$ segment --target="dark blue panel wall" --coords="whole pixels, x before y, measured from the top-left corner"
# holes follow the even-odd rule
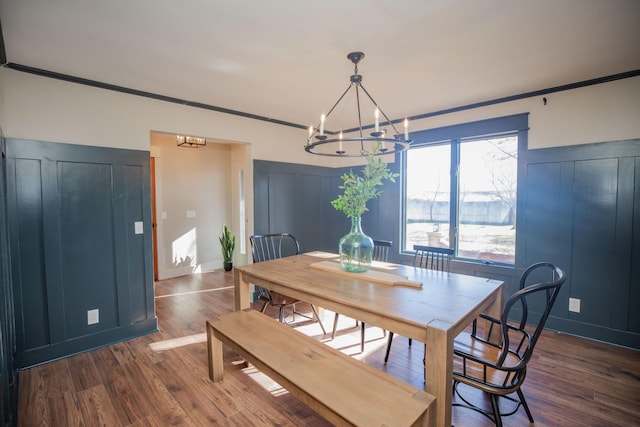
[[[154,309],[154,298],[153,289],[148,287],[146,282],[148,278],[145,274],[152,269],[148,255],[147,240],[144,234],[135,234],[131,229],[137,221],[141,221],[145,216],[145,212],[151,212],[150,200],[147,196],[145,183],[149,180],[148,171],[142,166],[122,165],[123,182],[124,186],[121,204],[117,204],[118,210],[123,214],[117,217],[123,219],[121,227],[125,232],[117,234],[116,241],[116,247],[126,247],[126,255],[120,258],[127,264],[117,270],[123,277],[119,280],[129,284],[125,291],[119,293],[120,317],[126,319],[127,311],[130,315],[130,322],[134,323],[144,321]]]
[[[9,206],[13,205],[14,215],[14,220],[11,226],[13,272],[20,272],[20,279],[24,286],[14,290],[17,313],[23,313],[24,301],[28,299],[29,315],[16,318],[17,338],[18,345],[27,348],[35,348],[46,345],[49,341],[49,329],[40,325],[46,324],[49,315],[48,309],[46,288],[40,284],[45,283],[45,270],[43,224],[41,164],[40,160],[18,159],[13,163],[8,163],[9,168],[15,164],[15,195]]]
[[[634,196],[633,203],[633,208],[634,216],[632,220],[632,226],[633,230],[631,235],[633,242],[630,253],[630,259],[631,267],[629,283],[631,284],[626,300],[630,301],[630,307],[634,308],[628,311],[628,318],[629,330],[640,335],[640,310],[637,304],[640,299],[640,205],[640,157],[635,159],[634,169],[636,169],[633,192]]]
[[[25,367],[147,333],[157,329],[153,300],[149,158],[148,152],[8,139],[7,147],[8,217],[11,239],[12,271],[16,317],[18,366]],[[89,325],[87,315],[89,310],[99,310],[99,323]],[[135,222],[143,224],[142,233],[136,233]]]
[[[601,159],[575,162],[573,206],[573,218],[572,265],[577,266],[572,271],[572,283],[582,283],[580,287],[572,290],[572,297],[582,298],[582,319],[586,322],[611,327],[611,308],[614,301],[614,290],[617,283],[617,276],[610,267],[616,266],[616,251],[611,251],[616,245],[615,238],[618,164],[617,159]],[[580,260],[592,261],[584,263]],[[603,251],[603,247],[610,249]]]
[[[66,339],[113,328],[119,325],[118,312],[112,308],[117,306],[117,284],[115,278],[115,261],[113,196],[111,183],[113,175],[111,166],[107,164],[66,162],[58,161],[57,165],[59,204],[60,257],[62,278],[60,282],[63,298],[64,338]],[[100,324],[87,325],[87,309],[100,309]]]
[[[550,323],[558,330],[640,349],[640,339],[637,314],[640,308],[640,278],[638,271],[640,248],[640,234],[637,229],[640,220],[639,197],[639,176],[640,140],[630,140],[579,146],[529,151],[527,166],[525,211],[527,248],[526,253],[527,261],[546,256],[554,258],[569,274],[554,311],[564,313]],[[581,299],[581,313],[569,312],[565,304],[569,297]]]
[[[623,141],[521,152],[519,176],[516,268],[465,262],[453,262],[452,271],[506,281],[505,295],[516,291],[523,267],[539,261],[551,261],[568,272],[568,279],[562,289],[547,325],[553,329],[639,349],[640,341],[640,140]],[[254,177],[256,232],[290,231],[303,237],[303,250],[322,250],[337,252],[337,240],[348,231],[349,223],[345,216],[335,211],[329,203],[339,194],[340,176],[346,170],[267,162],[255,162],[256,173]],[[394,241],[394,248],[390,257],[393,261],[408,263],[411,255],[399,252],[401,191],[399,184],[386,183],[381,197],[368,203],[369,211],[362,216],[363,229],[371,237]],[[581,313],[568,312],[568,297],[581,298]],[[401,171],[399,159],[390,168]]]
[[[6,144],[0,127],[0,256],[0,425],[7,426],[17,425],[17,406],[18,372],[14,362],[15,344],[15,323],[13,305],[13,293],[11,283],[11,269],[9,251],[9,242],[8,225],[6,221],[7,216],[6,157]]]
[[[269,191],[268,195],[269,213],[269,226],[271,230],[280,230],[273,232],[287,231],[292,225],[296,223],[295,219],[298,214],[300,203],[300,196],[296,191],[297,174],[293,173],[284,173],[275,174],[269,175]],[[300,235],[301,231],[296,227],[296,233],[290,232],[295,235]],[[277,189],[277,191],[272,190]]]
[[[331,227],[330,210],[334,211],[329,202],[333,189],[332,182],[336,182],[334,169],[276,162],[254,161],[254,200],[255,210],[254,233],[259,234],[286,232],[293,234],[300,241],[301,251],[306,252],[316,250],[334,250],[337,246],[336,227]],[[340,214],[339,220],[345,221]],[[344,235],[349,230],[345,228]]]

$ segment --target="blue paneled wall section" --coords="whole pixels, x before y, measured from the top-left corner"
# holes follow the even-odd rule
[[[525,160],[519,166],[517,266],[512,268],[457,261],[452,262],[452,272],[479,276],[506,281],[505,296],[515,292],[522,269],[535,262],[544,260],[556,263],[569,274],[547,325],[552,329],[633,348],[640,349],[640,140],[628,140],[549,149],[529,150],[519,155]],[[337,252],[337,241],[349,228],[349,220],[331,207],[330,202],[339,192],[340,176],[345,170],[272,162],[254,161],[255,233],[289,231],[301,240],[302,251],[319,250]],[[363,215],[363,230],[374,238],[394,241],[390,259],[396,262],[411,263],[411,255],[399,251],[401,215],[400,210],[401,193],[400,184],[385,183],[382,197],[368,204],[370,211]],[[581,299],[581,313],[573,313],[568,310],[568,297]],[[397,172],[401,171],[400,157],[390,167]]]
[[[337,188],[342,184],[341,175],[350,168],[337,169],[295,164],[254,160],[254,202],[255,210],[254,233],[259,234],[285,232],[291,233],[300,241],[301,251],[306,252],[317,250],[332,252],[338,252],[338,240],[350,230],[351,222],[345,215],[335,210],[329,203],[342,192]],[[364,213],[362,223],[368,234],[378,239],[391,240],[397,245],[397,214],[397,205],[399,186],[398,182],[385,184],[381,198],[368,202],[368,207],[373,213]],[[380,203],[394,207],[390,210],[377,209]],[[398,165],[390,164],[390,169],[397,171]]]
[[[553,326],[561,331],[640,349],[640,140],[629,140],[577,146],[529,151],[525,178],[526,192],[524,233],[526,259],[530,261],[546,257],[565,267],[569,274],[558,300],[565,316],[554,319]],[[578,298],[582,301],[580,313],[569,312],[567,306],[568,297]]]
[[[157,330],[153,289],[149,152],[21,140],[7,139],[8,223],[9,227],[16,327],[16,363],[22,368],[137,336]],[[88,324],[88,310],[99,310],[99,323]],[[135,222],[142,222],[142,233],[136,233]]]
[[[255,160],[254,165],[254,203],[255,209],[254,232],[258,234],[285,232],[291,233],[299,240],[302,253],[316,250],[337,251],[337,241],[341,235],[339,231],[346,230],[341,234],[346,234],[348,223],[343,215],[338,215],[329,203],[338,193],[339,178],[331,168],[325,168],[305,165]]]
[[[13,305],[13,301],[10,272],[9,241],[6,217],[6,144],[0,128],[0,151],[1,155],[0,162],[0,426],[14,426],[17,421],[17,394],[18,372],[14,361],[15,343],[15,327]]]

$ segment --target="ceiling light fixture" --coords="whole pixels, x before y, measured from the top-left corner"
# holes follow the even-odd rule
[[[191,148],[198,148],[202,147],[206,145],[206,140],[205,138],[181,135],[177,135],[177,146],[181,146]]]
[[[316,127],[310,126],[305,151],[317,155],[341,157],[365,157],[370,154],[380,155],[396,153],[408,149],[412,141],[408,139],[408,120],[404,118],[404,134],[399,133],[393,121],[392,122],[364,87],[362,83],[362,75],[358,74],[358,63],[365,57],[363,52],[351,52],[346,57],[355,64],[354,74],[350,76],[350,84],[326,115],[322,114],[320,124]],[[355,91],[358,127],[347,130],[343,132],[356,132],[356,136],[344,138],[342,130],[338,132],[325,132],[325,126],[330,115],[351,89]],[[365,137],[362,121],[360,101],[360,90],[364,93],[374,106],[375,125],[367,127],[375,130]],[[390,125],[393,131],[393,136],[387,136],[387,129],[380,127],[380,115],[386,120],[386,124]],[[327,134],[333,135],[328,138]]]

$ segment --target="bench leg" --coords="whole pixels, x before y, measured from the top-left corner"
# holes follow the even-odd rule
[[[207,333],[208,353],[208,357],[209,377],[214,383],[223,379],[223,350],[222,343],[219,339],[215,337],[213,328],[207,320]]]

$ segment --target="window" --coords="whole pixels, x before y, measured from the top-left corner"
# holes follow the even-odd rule
[[[405,153],[404,208],[404,250],[411,252],[415,244],[454,248],[457,258],[487,262],[515,264],[516,248],[517,181],[519,147],[526,147],[526,114],[417,133],[413,147]],[[452,134],[450,138],[442,139],[448,134]]]
[[[458,207],[458,218],[457,253],[459,257],[484,260],[489,260],[514,264],[515,259],[517,172],[517,135],[491,139],[486,139],[470,142],[464,142],[460,144]]]
[[[451,182],[450,175],[450,169],[451,147],[449,143],[441,145],[428,146],[412,149],[407,152],[406,171],[406,214],[405,218],[406,226],[405,249],[411,251],[415,244],[422,245],[450,247],[449,243]]]

